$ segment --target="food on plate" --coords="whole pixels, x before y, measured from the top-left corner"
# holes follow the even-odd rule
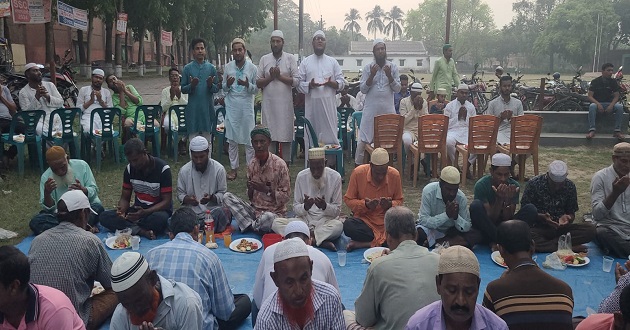
[[[573,253],[575,254],[567,255],[561,258],[562,262],[566,264],[578,265],[587,263],[586,262],[585,257],[586,257],[586,253]]]
[[[376,259],[382,256],[383,256],[383,251],[385,250],[380,250],[375,252],[374,252],[367,256],[367,260],[370,262],[372,262]]]
[[[500,254],[496,254],[494,257],[494,261],[498,263],[500,265],[507,267],[507,266],[503,258]]]
[[[131,235],[124,234],[117,237],[116,238],[113,247],[117,249],[125,249],[130,247],[131,245]]]
[[[241,239],[237,246],[236,245],[236,250],[240,251],[241,252],[248,252],[257,250],[259,248],[257,243],[251,242],[245,239]]]
[[[214,242],[209,242],[205,244],[206,247],[212,249],[216,249],[218,248],[218,244]]]
[[[325,149],[336,149],[340,148],[340,145],[334,144],[328,144],[330,145],[325,145]]]

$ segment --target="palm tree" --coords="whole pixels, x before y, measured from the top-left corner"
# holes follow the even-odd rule
[[[390,12],[386,13],[385,20],[389,22],[387,24],[384,28],[384,32],[387,36],[391,32],[392,36],[392,40],[396,40],[396,36],[400,37],[402,34],[403,15],[404,15],[403,11],[397,6],[393,6]]]
[[[362,19],[361,18],[361,17],[358,10],[354,8],[351,8],[349,13],[347,13],[346,12],[344,21],[346,22],[343,28],[344,30],[352,32],[351,33],[351,40],[355,41],[353,36],[355,32],[358,33],[361,31],[361,27],[357,21]]]
[[[385,17],[385,13],[383,9],[378,5],[376,5],[371,12],[366,13],[366,20],[368,20],[368,25],[367,30],[374,33],[374,39],[377,31],[382,32],[384,28],[383,18]]]

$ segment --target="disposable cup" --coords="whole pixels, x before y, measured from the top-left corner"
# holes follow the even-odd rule
[[[131,240],[131,244],[132,250],[137,250],[139,249],[140,237],[138,236],[132,236],[130,242]]]
[[[614,259],[614,258],[607,256],[603,256],[603,263],[602,268],[604,272],[609,272],[611,271]]]
[[[339,266],[343,267],[346,265],[346,261],[347,253],[346,251],[337,251],[338,259]]]

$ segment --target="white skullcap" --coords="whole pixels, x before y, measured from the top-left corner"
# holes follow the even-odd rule
[[[511,157],[505,154],[501,153],[497,153],[492,156],[492,158],[491,165],[496,166],[506,166],[511,167],[512,161]]]
[[[308,154],[309,159],[324,159],[325,157],[325,148],[321,148],[317,147],[319,148],[313,148],[309,149]]]
[[[278,37],[284,40],[283,32],[280,30],[274,30],[271,34],[271,38],[276,37]]]
[[[440,174],[440,179],[445,182],[451,184],[459,184],[461,178],[460,173],[458,169],[452,166],[447,166],[442,169],[442,170]]]
[[[113,291],[120,292],[127,290],[138,282],[142,278],[149,268],[148,264],[144,257],[140,253],[134,252],[125,252],[113,262],[111,269],[111,282]]]
[[[284,237],[292,233],[301,233],[305,235],[310,238],[310,231],[308,225],[304,222],[300,220],[295,220],[290,222],[289,222],[285,228],[284,233]]]
[[[381,43],[385,44],[384,40],[380,38],[376,38],[378,39],[374,39],[373,42],[373,46],[374,48],[377,44]]]
[[[27,63],[24,68],[24,72],[25,72],[31,69],[36,67],[41,69],[45,67],[44,66],[39,64],[33,63]]]
[[[460,84],[459,85],[457,90],[464,90],[469,91],[469,86],[466,84],[462,84],[464,83]]]
[[[446,94],[446,89],[442,88],[438,88],[436,94],[439,95],[446,95],[447,93]]]
[[[375,165],[385,165],[389,163],[389,155],[387,151],[385,149],[381,148],[377,148],[372,151],[370,162]]]
[[[438,275],[456,273],[469,273],[480,277],[480,266],[477,258],[473,252],[467,248],[462,246],[456,245],[457,246],[452,246],[446,249],[441,252],[438,265]]]
[[[101,75],[99,76],[104,77],[104,71],[101,69],[95,69],[92,71],[92,75]]]
[[[548,175],[551,180],[557,183],[561,183],[565,181],[567,177],[568,171],[568,167],[566,163],[562,161],[558,160],[556,160],[549,164]]]
[[[69,213],[70,212],[77,210],[89,209],[93,214],[97,214],[91,207],[87,195],[81,190],[69,190],[61,196],[60,200],[63,200]]]
[[[312,39],[315,39],[315,37],[320,36],[324,38],[325,38],[325,35],[323,31],[321,30],[317,30],[313,35]]]
[[[422,92],[423,88],[422,84],[419,82],[414,82],[410,87],[410,91],[415,92]]]
[[[195,152],[205,151],[209,149],[209,144],[205,137],[201,136],[195,136],[190,142],[189,147],[190,151]]]
[[[495,70],[496,71],[501,70],[499,71],[504,71],[504,70],[501,66],[497,66]]]
[[[299,238],[292,238],[279,242],[277,247],[274,253],[274,264],[288,259],[300,257],[309,256],[308,250],[307,246],[303,240]]]

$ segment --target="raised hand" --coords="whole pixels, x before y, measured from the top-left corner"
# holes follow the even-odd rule
[[[210,76],[206,79],[206,83],[208,88],[212,88],[213,86],[214,81],[215,77],[214,76]]]
[[[375,210],[376,208],[379,204],[379,199],[373,199],[365,198],[364,200],[366,207],[370,210]]]
[[[381,197],[379,201],[379,203],[380,207],[384,210],[387,210],[392,207],[392,199],[388,197]]]
[[[231,86],[234,82],[235,81],[235,77],[231,76],[228,76],[226,84],[228,88],[231,87]]]
[[[48,178],[44,185],[44,192],[46,195],[50,195],[57,187],[56,181],[52,178]]]
[[[249,88],[249,84],[248,77],[245,77],[245,80],[238,79],[237,84],[243,86],[247,88],[248,86]]]
[[[198,77],[194,77],[194,79],[191,75],[189,78],[191,82],[191,87],[194,88],[198,85],[199,81],[199,78]]]

